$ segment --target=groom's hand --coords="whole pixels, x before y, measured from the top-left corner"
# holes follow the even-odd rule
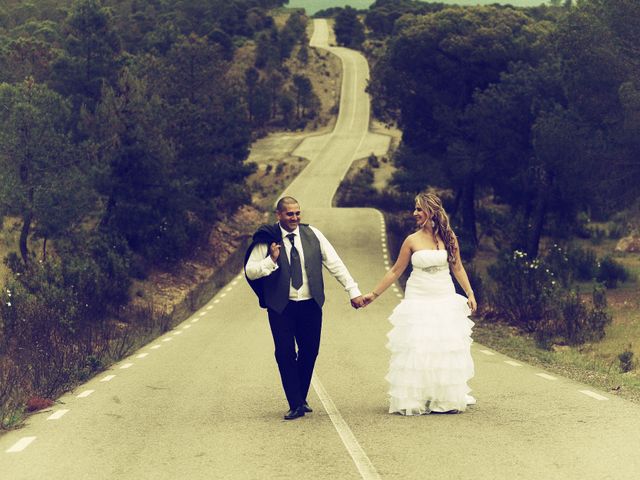
[[[269,250],[271,258],[274,263],[276,263],[278,258],[280,254],[280,245],[277,243],[273,242],[270,246]]]
[[[358,309],[364,307],[365,305],[362,295],[359,296],[352,299],[351,300],[351,304],[353,308]]]

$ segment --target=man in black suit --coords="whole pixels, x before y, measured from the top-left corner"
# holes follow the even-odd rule
[[[285,393],[290,409],[284,416],[285,420],[297,419],[312,411],[307,402],[307,396],[320,343],[324,290],[322,272],[323,264],[344,287],[349,294],[352,306],[357,309],[363,306],[363,300],[357,285],[333,247],[322,233],[315,227],[300,223],[301,211],[298,203],[293,197],[285,196],[278,201],[275,212],[278,222],[274,225],[263,225],[255,234],[245,259],[245,276],[259,297],[261,307],[267,308],[269,321],[275,345],[275,355]]]

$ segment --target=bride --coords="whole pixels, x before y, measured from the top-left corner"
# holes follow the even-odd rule
[[[474,367],[470,352],[472,322],[468,317],[478,307],[460,256],[458,243],[440,199],[432,193],[421,193],[415,199],[415,209],[413,213],[419,228],[403,242],[396,262],[371,292],[364,297],[366,305],[371,303],[393,284],[411,262],[413,269],[406,285],[405,297],[389,316],[393,327],[389,333],[387,347],[391,352],[390,366],[386,379],[389,384],[390,405],[389,412],[405,415],[417,415],[435,412],[457,413],[465,410],[467,405],[476,403],[466,382],[474,376]],[[450,273],[454,275],[466,294],[467,298],[457,294]]]

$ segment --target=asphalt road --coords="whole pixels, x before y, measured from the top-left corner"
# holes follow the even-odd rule
[[[399,291],[390,289],[372,306],[357,312],[350,307],[346,294],[335,280],[328,278],[322,345],[309,401],[315,412],[290,423],[281,418],[287,407],[279,381],[268,323],[241,274],[184,323],[61,399],[54,408],[31,417],[24,428],[0,436],[0,480],[45,479],[378,479],[640,479],[640,406],[515,361],[476,344],[472,347],[477,373],[471,384],[479,403],[460,415],[432,415],[407,418],[388,414],[385,381],[388,357],[385,345],[389,314],[398,301]],[[326,46],[326,23],[317,20],[312,44],[340,56],[344,69],[340,116],[333,134],[306,140],[299,148],[312,162],[285,192],[299,199],[305,219],[325,232],[365,292],[383,275],[387,264],[386,235],[380,212],[370,209],[331,209],[333,193],[352,160],[369,145],[380,145],[380,139],[368,134],[369,100],[363,91],[369,69],[364,58],[354,51]]]

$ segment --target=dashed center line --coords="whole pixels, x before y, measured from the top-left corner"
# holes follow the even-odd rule
[[[206,310],[210,310],[214,308],[212,307],[214,306],[210,305],[206,307]]]
[[[198,315],[201,316],[203,316],[207,314],[207,312],[202,312]]]
[[[553,376],[549,375],[545,373],[536,373],[536,375],[542,378],[549,380],[557,380],[557,378]]]
[[[87,390],[77,395],[77,398],[85,398],[89,396],[96,391],[94,390]]]
[[[157,349],[161,348],[161,345],[155,345],[149,348],[153,349]]]
[[[506,360],[504,363],[508,364],[515,367],[522,367],[523,365],[515,361],[510,360]]]
[[[215,299],[213,303],[215,304],[220,303],[220,300],[219,299]]]
[[[191,323],[197,323],[199,320],[199,318],[198,318],[191,320]]]
[[[32,436],[29,437],[24,437],[17,442],[11,447],[7,450],[6,449],[6,453],[15,453],[23,451],[26,448],[38,437]]]
[[[64,415],[70,411],[71,410],[65,409],[62,409],[58,410],[48,417],[47,420],[58,420],[64,416]]]
[[[172,338],[168,337],[170,338],[166,338],[161,341],[166,342],[172,341]]]
[[[121,364],[120,369],[127,369],[133,366],[133,363],[126,363],[122,365]]]
[[[146,357],[147,355],[148,357],[148,353],[142,353],[138,355],[137,354],[136,358],[141,359]]]
[[[493,352],[488,350],[484,350],[484,349],[482,350],[478,350],[482,353],[489,356],[493,356],[496,354]]]
[[[185,330],[191,328],[191,325],[186,325],[182,327],[184,331]]]
[[[177,331],[173,332],[173,335],[180,335],[184,332],[180,331]]]
[[[116,377],[117,376],[112,374],[105,376],[102,380],[101,378],[100,382],[108,382],[112,380],[112,379]]]

